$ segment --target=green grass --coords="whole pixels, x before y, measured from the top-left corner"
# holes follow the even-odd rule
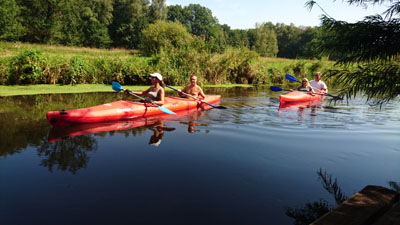
[[[0,42],[0,57],[9,57],[16,56],[24,51],[34,49],[38,49],[43,52],[50,56],[61,56],[65,58],[71,58],[77,56],[92,58],[112,57],[113,58],[126,58],[134,54],[139,53],[135,50],[119,49],[100,49],[84,47],[78,47],[62,46],[52,45],[36,44],[16,42]]]
[[[94,84],[90,84],[68,85],[54,85],[43,84],[39,85],[9,85],[11,86],[0,85],[0,96],[6,96],[25,95],[46,94],[69,93],[76,93],[99,92],[114,92],[111,87],[111,85]],[[123,86],[131,90],[145,90],[148,86]]]
[[[25,95],[48,94],[74,93],[102,92],[115,92],[111,87],[111,85],[95,84],[89,84],[67,85],[59,85],[42,84],[38,85],[10,85],[8,86],[4,85],[0,85],[0,96],[10,96]],[[231,85],[207,85],[204,87],[222,87],[226,88],[237,87],[251,87],[252,85],[235,84],[235,85],[229,84]],[[128,89],[134,91],[141,91],[146,89],[150,86],[134,86],[124,85],[123,88]],[[184,88],[181,86],[174,86],[174,88],[180,89]],[[166,92],[173,92],[173,90],[166,88]]]

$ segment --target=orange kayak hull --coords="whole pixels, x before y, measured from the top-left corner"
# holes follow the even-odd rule
[[[316,101],[320,101],[324,100],[325,96],[317,93],[318,94],[314,94],[314,95],[310,93],[298,91],[293,91],[283,95],[280,95],[280,103],[281,105],[289,103],[308,102]]]
[[[49,122],[53,125],[64,125],[84,123],[90,123],[105,122],[132,119],[159,115],[165,113],[155,106],[151,104],[122,100],[113,102],[91,107],[78,109],[50,111],[45,114]],[[205,104],[193,99],[188,99],[173,97],[166,97],[163,107],[175,112],[192,109],[198,107],[203,107],[207,105]],[[220,102],[221,95],[207,95],[205,101],[211,104],[216,104]]]

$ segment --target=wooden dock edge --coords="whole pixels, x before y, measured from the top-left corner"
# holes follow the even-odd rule
[[[310,225],[381,225],[400,224],[400,204],[398,203],[399,197],[399,193],[387,188],[378,186],[368,185],[359,192],[353,195],[352,197],[345,201],[333,210],[327,213],[312,223]]]

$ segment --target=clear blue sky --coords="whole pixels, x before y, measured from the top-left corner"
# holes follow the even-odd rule
[[[199,4],[211,10],[214,16],[218,19],[220,24],[226,24],[233,29],[244,29],[255,28],[255,23],[271,22],[274,24],[279,23],[283,23],[287,25],[293,24],[296,26],[320,26],[320,16],[324,13],[315,5],[310,12],[304,5],[308,0],[166,0],[167,5],[177,5],[186,6],[190,4]],[[387,8],[387,6],[369,5],[367,9],[355,6],[350,6],[345,2],[338,0],[334,2],[333,0],[320,0],[316,2],[333,18],[351,23],[362,20],[365,16],[378,14],[382,14]]]

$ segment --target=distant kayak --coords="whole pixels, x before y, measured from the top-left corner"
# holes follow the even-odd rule
[[[306,92],[297,91],[293,91],[283,95],[280,95],[280,104],[283,105],[289,103],[309,102],[316,101],[320,101],[324,100],[325,96],[317,93],[313,95],[313,94]]]
[[[50,111],[46,113],[47,118],[50,123],[57,126],[74,124],[87,123],[107,122],[112,121],[133,119],[159,115],[165,113],[155,106],[150,103],[143,103],[123,100],[113,102],[91,107],[78,109]],[[199,107],[204,107],[211,108],[209,106],[196,100],[183,98],[171,97],[166,97],[163,107],[175,112],[183,110],[187,110]],[[216,104],[220,102],[221,95],[207,95],[205,101],[212,104]]]

